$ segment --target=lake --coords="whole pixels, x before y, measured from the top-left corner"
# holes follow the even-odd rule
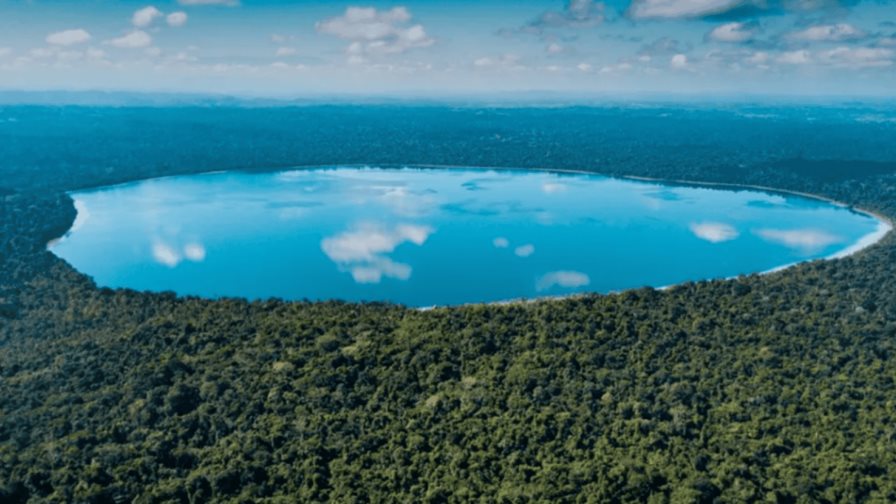
[[[609,292],[645,286],[660,287],[692,280],[713,279],[766,271],[803,261],[846,254],[873,242],[887,231],[887,225],[871,216],[820,200],[763,191],[681,186],[584,174],[526,170],[335,167],[263,173],[226,172],[162,178],[72,193],[78,215],[69,233],[49,246],[52,251],[103,286],[204,296],[395,302],[418,307],[565,295],[578,292]]]

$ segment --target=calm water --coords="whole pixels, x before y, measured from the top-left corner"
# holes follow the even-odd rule
[[[232,172],[157,179],[73,194],[79,214],[70,233],[50,249],[101,285],[207,296],[241,296],[253,298],[384,300],[419,306],[504,300],[592,291],[603,292],[765,271],[791,263],[835,255],[873,240],[885,227],[876,219],[816,200],[759,192],[671,186],[594,176],[525,171],[337,168],[254,174]]]

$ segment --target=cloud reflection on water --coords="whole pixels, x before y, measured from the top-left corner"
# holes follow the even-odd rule
[[[393,261],[388,255],[403,243],[411,243],[421,247],[435,230],[429,226],[422,225],[402,224],[391,227],[376,223],[362,223],[352,230],[322,239],[321,248],[328,258],[346,270],[350,271],[354,280],[359,283],[379,283],[384,277],[402,280],[410,279],[412,271],[411,266]]]
[[[759,229],[754,233],[766,241],[786,246],[790,248],[799,250],[803,253],[812,253],[831,245],[842,242],[842,238],[826,231],[815,229],[793,229],[789,230],[779,229]]]

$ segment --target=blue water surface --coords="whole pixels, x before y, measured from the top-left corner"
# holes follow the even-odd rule
[[[68,235],[51,245],[51,250],[102,285],[202,296],[398,302],[412,307],[497,301],[585,292],[605,292],[762,272],[793,263],[840,254],[882,232],[885,225],[872,217],[820,200],[755,191],[676,186],[582,174],[516,170],[379,168],[338,167],[265,173],[228,172],[163,178],[72,193],[79,216]]]

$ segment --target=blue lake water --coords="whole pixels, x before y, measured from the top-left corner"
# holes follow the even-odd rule
[[[264,173],[227,172],[155,179],[72,194],[79,214],[70,232],[50,249],[103,286],[159,291],[170,290],[186,295],[325,300],[390,301],[416,306],[485,302],[585,292],[604,292],[761,272],[797,262],[847,253],[885,233],[887,225],[872,217],[820,200],[748,190],[685,187],[580,174],[514,170],[445,169],[385,169],[344,167]]]

